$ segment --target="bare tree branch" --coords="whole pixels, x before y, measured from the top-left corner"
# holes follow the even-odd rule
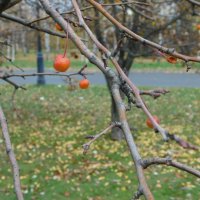
[[[104,130],[98,134],[94,136],[86,136],[87,139],[90,139],[90,141],[84,144],[83,145],[84,152],[82,153],[86,154],[90,147],[92,143],[98,139],[100,137],[105,134],[114,127],[119,126],[120,126],[120,123],[116,122],[114,122]]]
[[[197,6],[200,6],[200,2],[199,2],[195,0],[186,0],[189,2]]]
[[[181,54],[175,51],[175,49],[170,49],[162,46],[156,43],[146,39],[138,35],[130,30],[124,26],[107,12],[99,3],[93,0],[86,0],[92,5],[107,18],[107,19],[121,30],[125,32],[131,37],[132,37],[137,40],[141,42],[142,44],[147,45],[148,45],[159,50],[161,50],[160,51],[173,56],[177,58],[181,59],[187,62],[190,61],[196,62],[200,62],[200,58],[194,57],[189,56]]]
[[[198,150],[198,147],[186,141],[174,134],[167,133],[169,139],[174,141],[182,147],[186,149]]]
[[[139,89],[133,84],[121,68],[115,58],[111,57],[111,52],[104,46],[99,42],[90,29],[84,21],[84,19],[83,19],[79,8],[77,2],[76,4],[76,0],[74,0],[72,1],[78,17],[79,21],[79,22],[84,28],[92,40],[101,51],[109,58],[117,70],[120,75],[126,82],[130,87],[135,96],[136,97],[139,104],[143,110],[144,112],[152,122],[156,130],[158,130],[162,135],[164,140],[166,140],[168,139],[166,133],[166,132],[154,119],[152,115],[147,108],[140,95]]]
[[[161,95],[165,95],[165,94],[169,93],[169,91],[165,89],[154,89],[156,90],[152,90],[146,91],[140,90],[140,95],[146,95],[151,96],[156,99],[157,98],[161,96]]]
[[[148,13],[152,13],[152,10],[146,8],[146,6],[141,8],[143,9],[142,10],[144,11],[145,9],[145,12],[143,12],[142,11],[138,9],[140,6],[139,4],[134,7],[132,7],[128,5],[125,6],[133,11],[133,12],[137,13],[142,16],[149,20],[155,20],[155,18],[151,16],[146,14],[148,11]]]
[[[19,85],[12,81],[7,78],[0,78],[3,80],[13,86],[14,86],[15,89],[19,89],[20,88],[24,90],[26,90],[26,88],[24,88],[24,87]]]
[[[88,73],[84,73],[81,71],[80,71],[73,73],[69,74],[63,73],[54,72],[52,73],[48,72],[44,73],[46,72],[42,73],[31,73],[25,74],[27,73],[19,74],[5,74],[1,76],[0,74],[0,79],[4,79],[3,80],[8,78],[15,77],[21,77],[21,78],[33,76],[38,76],[42,75],[46,76],[44,75],[49,76],[58,76],[67,77],[69,78],[70,76],[81,75],[81,76],[85,75],[89,75]]]
[[[146,33],[148,34],[145,34],[146,39],[147,38],[153,34],[154,34],[158,33],[157,34],[161,31],[164,30],[170,25],[174,23],[189,11],[188,10],[187,8],[185,9],[178,15],[172,18],[172,19],[168,21],[164,24],[156,28],[155,28],[149,32]]]
[[[13,152],[11,143],[6,119],[2,109],[0,105],[0,122],[1,124],[3,137],[5,141],[6,151],[8,155],[12,168],[13,173],[14,185],[16,196],[18,200],[22,200],[24,199],[23,196],[21,189],[20,178],[19,173],[19,169],[16,158],[15,157],[14,150]]]
[[[189,173],[200,178],[200,171],[193,169],[193,168],[186,165],[173,160],[169,158],[148,158],[150,159],[146,159],[142,160],[143,165],[144,169],[150,166],[151,165],[159,164],[169,166],[171,166],[181,170]]]
[[[137,175],[139,182],[140,187],[143,194],[144,194],[145,198],[149,200],[153,200],[154,198],[148,186],[144,175],[143,168],[141,165],[140,160],[141,158],[136,146],[127,121],[126,116],[126,109],[121,98],[121,96],[119,90],[118,85],[115,83],[112,88],[112,95],[115,100],[115,102],[118,106],[117,105],[117,110],[119,115],[119,119],[121,124],[121,127],[124,133],[132,157],[136,168]],[[113,76],[113,82],[116,81]]]
[[[0,75],[0,79],[1,79],[12,85],[16,90],[20,88],[26,90],[26,88],[24,88],[24,87],[17,84],[9,79],[9,78],[16,77],[20,77],[24,79],[25,77],[38,76],[42,75],[45,76],[45,75],[48,76],[57,76],[66,77],[70,79],[72,75],[73,76],[79,75],[84,77],[85,79],[86,75],[90,75],[89,73],[85,73],[84,70],[86,69],[87,65],[85,65],[77,72],[68,74],[64,73],[60,73],[56,72],[52,73],[31,73],[25,74],[27,73],[19,74],[10,74],[6,73],[2,75]]]
[[[141,194],[145,195],[145,198],[149,200],[153,200],[154,198],[149,188],[145,179],[144,174],[143,163],[140,155],[138,151],[131,133],[126,117],[126,109],[121,97],[119,89],[121,82],[119,78],[115,72],[108,67],[104,65],[105,63],[98,57],[88,49],[76,34],[68,22],[64,20],[62,16],[52,7],[50,5],[48,0],[40,0],[46,12],[64,29],[65,33],[69,33],[71,39],[81,52],[83,54],[103,72],[109,79],[109,84],[111,88],[113,98],[116,105],[120,123],[126,139],[133,160],[135,165],[139,183],[139,187],[141,190]],[[90,29],[85,22],[80,12],[80,8],[75,0],[73,0],[73,4],[80,24],[86,31],[92,40],[103,54],[109,58],[110,58],[112,62],[115,66],[118,72],[122,79],[126,81],[126,82],[130,87],[134,95],[141,105],[145,113],[152,121],[155,128],[162,133],[164,137],[168,136],[166,131],[159,126],[154,120],[151,114],[148,110],[140,95],[140,91],[138,89],[128,78],[121,69],[121,68],[114,58],[112,58],[110,51],[103,46],[96,38],[93,34]],[[174,51],[170,51],[167,49],[169,51],[168,54],[174,54]],[[180,54],[185,58],[184,55]],[[191,58],[190,56],[186,59]]]
[[[70,25],[68,25],[68,30],[66,28],[66,24],[67,22],[63,20],[61,16],[51,7],[50,6],[48,0],[40,0],[40,1],[48,14],[49,13],[62,27],[67,33],[67,30],[71,36],[71,37],[74,42],[83,53],[89,58],[91,62],[95,63],[102,71],[106,76],[109,76],[112,81],[111,86],[112,84],[112,93],[116,103],[118,106],[118,111],[120,118],[121,126],[124,132],[126,140],[130,149],[131,154],[135,164],[139,181],[143,191],[144,196],[149,200],[154,200],[153,196],[150,191],[145,180],[145,179],[142,166],[141,166],[139,160],[140,162],[141,158],[138,152],[132,136],[130,130],[130,129],[126,120],[126,110],[121,98],[119,90],[119,87],[117,83],[119,81],[115,73],[109,68],[104,69],[104,63],[101,61],[100,63],[98,58],[83,46],[79,44],[82,43],[73,32],[73,31],[70,27]],[[93,55],[91,58],[91,54]]]
[[[11,59],[6,56],[1,52],[0,51],[0,55],[13,65],[15,67],[21,71],[25,71],[24,70],[16,65],[15,64],[12,60],[13,59]],[[9,45],[7,46],[12,46],[10,45]]]
[[[6,13],[1,13],[0,16],[1,17],[12,21],[28,27],[36,30],[39,31],[47,33],[51,35],[57,36],[63,38],[67,37],[66,36],[65,34],[62,34],[52,30],[45,28],[35,25],[31,24],[27,21],[23,19],[16,16],[11,15]]]
[[[131,1],[127,2],[116,3],[104,4],[100,4],[105,7],[109,6],[107,7],[112,6],[120,6],[130,4],[140,5],[141,3],[141,5],[150,6],[150,4],[148,3],[136,1]],[[46,16],[41,18],[36,19],[29,23],[31,24],[39,21],[48,19],[50,16]],[[69,11],[60,13],[61,15],[70,14],[74,13],[75,10],[71,10]],[[92,7],[94,6],[89,6],[82,8],[79,10],[84,11],[90,9],[94,8]]]

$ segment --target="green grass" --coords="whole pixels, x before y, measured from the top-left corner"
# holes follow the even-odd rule
[[[180,61],[176,64],[171,64],[162,59],[158,60],[154,60],[149,58],[140,58],[136,59],[132,67],[133,70],[159,71],[168,72],[168,71],[173,72],[185,72],[186,68],[184,62]],[[36,68],[37,64],[36,63],[36,53],[32,51],[30,53],[25,56],[21,53],[17,53],[16,58],[14,62],[14,64],[22,68]],[[70,56],[70,52],[68,56],[69,56],[71,60],[71,69],[79,69],[87,62],[85,61],[80,59],[80,55],[78,53],[79,58],[77,59],[73,58],[73,56]],[[48,54],[48,60],[45,53],[44,54],[44,64],[46,68],[53,68],[53,62],[55,55],[63,52],[59,51],[61,52],[55,52]],[[200,68],[200,64],[198,63],[191,63],[192,69],[192,71],[198,71]],[[88,64],[89,69],[98,69],[93,64],[89,63]],[[4,66],[10,66],[12,65],[8,62],[4,62],[4,63],[0,65]]]
[[[26,59],[20,58],[14,61],[13,63],[17,66],[21,68],[26,68],[24,69],[33,68],[37,68],[37,62],[36,57],[29,57],[29,55]],[[80,60],[72,59],[71,60],[71,69],[73,66],[73,69],[78,69],[82,68],[85,63],[86,65],[86,62]],[[53,70],[53,59],[55,58],[51,57],[53,58],[46,60],[48,59],[44,59],[44,64],[45,68],[52,68]],[[2,66],[11,66],[13,65],[8,62],[4,63],[3,62]],[[92,64],[90,63],[88,63],[88,67],[92,68]]]
[[[23,68],[36,68],[37,66],[37,56],[36,52],[32,51],[28,54],[24,55],[20,52],[16,54],[16,58],[14,62],[13,63],[17,66]],[[62,54],[63,52],[59,51],[61,52],[53,52],[48,54],[48,58],[46,53],[43,53],[44,62],[44,66],[47,68],[53,68],[53,61],[56,55],[58,54]],[[79,56],[78,60],[72,57],[71,58],[71,66],[76,69],[80,69],[86,62],[83,60],[82,62]],[[9,62],[4,60],[4,61],[0,66],[11,66],[13,65]],[[90,63],[88,63],[88,67],[92,68],[90,67],[94,66]]]
[[[111,141],[109,135],[104,136],[93,144],[87,155],[82,155],[82,146],[86,141],[83,136],[95,134],[107,127],[110,122],[110,98],[106,88],[94,86],[87,90],[79,90],[69,91],[67,86],[49,86],[43,87],[29,86],[27,91],[18,91],[16,97],[16,112],[12,110],[11,102],[12,88],[0,86],[0,101],[8,120],[10,133],[14,149],[20,166],[21,172],[22,187],[27,200],[39,199],[46,200],[62,200],[66,199],[75,200],[129,200],[137,188],[137,180],[130,156],[125,141],[119,142]],[[196,89],[173,89],[170,93],[156,100],[146,97],[146,102],[153,113],[159,116],[162,125],[170,131],[186,139],[196,145],[200,145],[200,108],[199,104],[200,94],[200,90]],[[159,156],[163,157],[170,154],[174,159],[200,169],[199,156],[199,151],[188,150],[183,149],[173,142],[167,143],[163,143],[160,135],[157,135],[151,130],[146,127],[145,122],[146,118],[141,110],[134,108],[128,114],[130,125],[136,129],[133,133],[140,152],[143,157]],[[147,168],[145,172],[149,185],[156,199],[169,200],[169,199],[180,200],[187,199],[198,200],[200,196],[200,181],[193,176],[175,169],[168,167],[160,166]],[[11,172],[9,163],[2,140],[1,138],[0,153],[1,158],[0,165],[0,199],[7,200],[11,200],[15,199]]]

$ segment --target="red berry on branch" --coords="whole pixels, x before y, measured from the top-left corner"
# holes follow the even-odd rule
[[[58,54],[55,59],[54,62],[54,69],[59,72],[65,72],[70,66],[70,61],[67,57],[63,57],[63,56],[62,54]]]
[[[79,82],[79,87],[82,89],[87,89],[89,87],[90,83],[88,79],[84,79]]]
[[[172,56],[168,56],[167,58],[166,56],[166,59],[169,63],[176,64],[177,60],[177,58]]]

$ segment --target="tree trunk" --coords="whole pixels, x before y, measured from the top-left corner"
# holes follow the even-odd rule
[[[7,58],[11,59],[9,58],[11,58],[11,48],[8,44],[7,47]],[[10,45],[11,41],[11,40],[9,35],[7,40]]]
[[[120,49],[118,63],[119,61],[120,66],[123,66],[124,72],[128,75],[129,72],[133,62],[134,56],[133,58],[133,54],[127,54],[126,51]],[[107,46],[107,45],[103,37],[102,29],[98,28],[100,27],[99,13],[95,8],[95,19],[96,17],[94,28],[97,39],[105,46]],[[121,129],[117,127],[112,128],[111,139],[120,141],[121,140],[124,138],[124,135]],[[117,121],[119,121],[119,118],[117,114],[116,106],[111,95],[111,120],[112,122]],[[116,37],[118,40],[120,37],[119,31],[117,27],[115,31]],[[111,94],[111,90],[109,86],[109,83],[106,77],[105,76],[107,83],[108,89],[110,90],[110,94]],[[127,46],[130,45],[130,41],[126,43]],[[123,94],[121,93],[122,98],[124,98]],[[117,12],[115,9],[115,14],[117,14]]]
[[[115,127],[113,128],[112,129],[111,134],[111,138],[112,140],[116,140],[120,141],[120,140],[124,139],[124,135],[122,130],[120,128],[116,127]],[[117,108],[113,99],[112,95],[111,96],[111,122],[117,122],[119,121],[119,117],[117,113]],[[107,77],[105,77],[107,82],[107,86],[110,92],[110,94],[112,94],[111,90],[109,82],[109,78],[108,80]]]
[[[11,59],[13,63],[15,60],[15,51],[16,41],[15,34],[12,33],[12,41],[11,54]]]
[[[27,40],[27,35],[25,34],[27,34],[25,29],[23,29],[21,35],[21,41],[22,45],[23,55],[26,56],[28,51],[27,50],[27,42],[26,38]]]
[[[50,38],[49,34],[45,33],[45,56],[46,60],[47,60],[51,59],[49,58],[50,50]]]
[[[124,135],[121,129],[117,127],[112,128],[111,139],[120,141],[120,140],[124,139]],[[119,116],[117,114],[117,109],[115,104],[112,98],[111,99],[111,118],[112,122],[119,121]],[[128,75],[130,71],[130,69],[133,63],[133,57],[129,57],[127,60],[127,62],[121,63],[122,65],[120,66],[125,66],[125,71],[126,75]],[[122,99],[124,99],[125,98],[123,93],[121,92]],[[109,91],[110,89],[109,84],[107,84]]]
[[[58,36],[56,39],[56,51],[59,51],[60,47],[60,38]]]
[[[113,129],[112,127],[111,138],[112,140],[116,140],[120,141],[120,140],[124,139],[124,135],[122,131],[119,127],[114,127]],[[111,104],[111,118],[112,122],[117,122],[119,121],[119,117],[117,113],[117,108],[113,99],[112,97]]]

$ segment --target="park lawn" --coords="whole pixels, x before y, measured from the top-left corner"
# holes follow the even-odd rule
[[[137,58],[134,63],[132,67],[132,70],[147,71],[151,71],[172,72],[184,72],[186,71],[186,67],[184,63],[182,61],[178,61],[177,64],[172,64],[165,61],[167,60],[162,59],[158,60],[154,60],[150,58]],[[20,52],[16,54],[16,60],[14,61],[14,65],[15,65],[22,68],[36,68],[37,65],[36,60],[36,52],[32,51],[30,53],[25,56]],[[71,69],[79,69],[84,66],[83,65],[87,64],[89,69],[93,70],[98,69],[94,65],[90,63],[85,59],[80,60],[80,55],[78,59],[68,56],[70,58],[71,62]],[[44,54],[44,66],[47,68],[52,68],[53,70],[53,61],[55,57],[56,54],[62,54],[61,50],[60,52],[53,52],[48,54],[48,60],[45,53]],[[192,67],[191,71],[195,72],[200,70],[200,64],[198,63],[191,63],[191,67]],[[1,66],[11,66],[13,65],[8,62],[4,62]]]
[[[11,97],[13,89],[9,86],[0,86],[0,101],[7,117],[12,143],[19,162],[23,190],[26,200],[33,200],[37,199],[46,200],[62,200],[66,199],[75,200],[125,200],[130,199],[137,188],[137,180],[129,153],[125,141],[119,142],[111,141],[109,135],[104,136],[93,144],[86,155],[82,155],[82,145],[87,141],[84,136],[96,134],[107,127],[110,122],[110,98],[108,93],[106,87],[94,86],[87,90],[79,90],[69,91],[69,86],[62,86],[61,85],[40,87],[36,86],[27,86],[28,90],[26,91],[21,90],[16,93],[15,104],[16,112],[12,110]],[[176,134],[199,146],[200,142],[200,90],[196,89],[172,89],[170,93],[156,100],[149,97],[145,97],[147,103],[153,113],[159,116],[162,125],[171,132]],[[146,118],[140,109],[133,107],[128,114],[130,125],[134,129],[133,133],[140,152],[143,157],[147,157],[158,156],[163,157],[170,155],[176,160],[187,164],[200,170],[199,151],[187,150],[180,147],[173,142],[167,143],[163,143],[160,134],[157,135],[151,130],[146,127],[145,122]],[[163,200],[181,200],[185,199],[196,200],[200,199],[200,180],[193,176],[170,167],[160,166],[155,166],[147,169],[145,172],[149,185],[156,199]],[[2,138],[0,138],[0,155],[0,199],[7,200],[15,199],[15,195],[13,191],[11,170],[4,146]]]

